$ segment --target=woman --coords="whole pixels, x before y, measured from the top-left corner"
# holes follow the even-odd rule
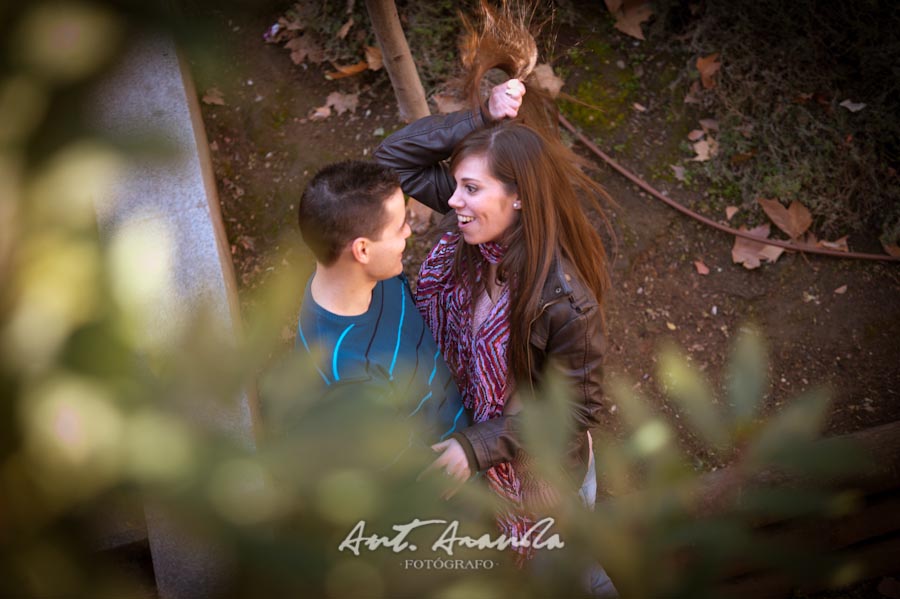
[[[517,434],[518,389],[535,387],[551,364],[565,377],[573,391],[570,412],[574,423],[567,467],[575,490],[594,472],[589,431],[595,425],[602,406],[601,375],[603,318],[600,303],[608,287],[605,252],[600,237],[588,221],[579,202],[579,191],[607,197],[604,191],[578,168],[574,155],[559,142],[514,119],[529,96],[523,83],[515,78],[493,89],[486,109],[423,118],[390,136],[375,153],[376,159],[398,171],[405,192],[442,213],[455,211],[456,225],[444,235],[420,268],[416,301],[456,379],[475,424],[434,447],[442,453],[434,465],[462,482],[478,471],[484,472],[493,490],[508,500],[509,509],[497,517],[503,534],[520,539],[542,509],[557,503],[557,491],[533,474]]]

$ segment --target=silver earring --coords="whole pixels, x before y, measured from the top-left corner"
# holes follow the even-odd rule
[[[513,208],[516,209],[520,209],[521,204],[519,203],[521,202],[514,202],[513,204]]]

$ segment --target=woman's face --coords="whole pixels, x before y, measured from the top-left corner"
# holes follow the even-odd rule
[[[516,193],[509,194],[504,185],[490,174],[486,158],[480,155],[473,155],[460,160],[454,173],[457,187],[449,202],[450,207],[456,212],[459,228],[465,242],[469,244],[480,244],[493,241],[499,241],[519,217],[519,211]]]

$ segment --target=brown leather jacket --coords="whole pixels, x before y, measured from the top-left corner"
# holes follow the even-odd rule
[[[542,374],[551,363],[570,383],[571,412],[573,428],[566,471],[571,475],[574,489],[581,485],[588,461],[587,431],[598,424],[598,416],[603,407],[602,374],[602,358],[605,346],[599,305],[593,293],[583,282],[572,265],[559,255],[541,292],[540,312],[532,326],[529,342],[536,387]],[[451,211],[447,202],[457,187],[446,162],[456,144],[470,132],[485,126],[484,115],[478,112],[463,111],[444,116],[435,115],[418,120],[389,136],[373,154],[377,161],[393,168],[398,172],[405,193],[443,214]],[[518,431],[519,418],[513,413],[475,424],[453,435],[464,446],[472,472],[484,470],[503,462],[512,461],[521,446]]]

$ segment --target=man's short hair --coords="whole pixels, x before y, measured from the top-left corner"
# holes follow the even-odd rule
[[[368,237],[377,240],[387,223],[388,215],[384,207],[384,202],[400,188],[399,178],[392,169],[374,162],[362,161],[344,161],[324,167],[312,178],[301,199],[299,209],[299,225],[304,241],[310,248],[319,262],[327,266],[333,264],[347,245],[357,237]]]

